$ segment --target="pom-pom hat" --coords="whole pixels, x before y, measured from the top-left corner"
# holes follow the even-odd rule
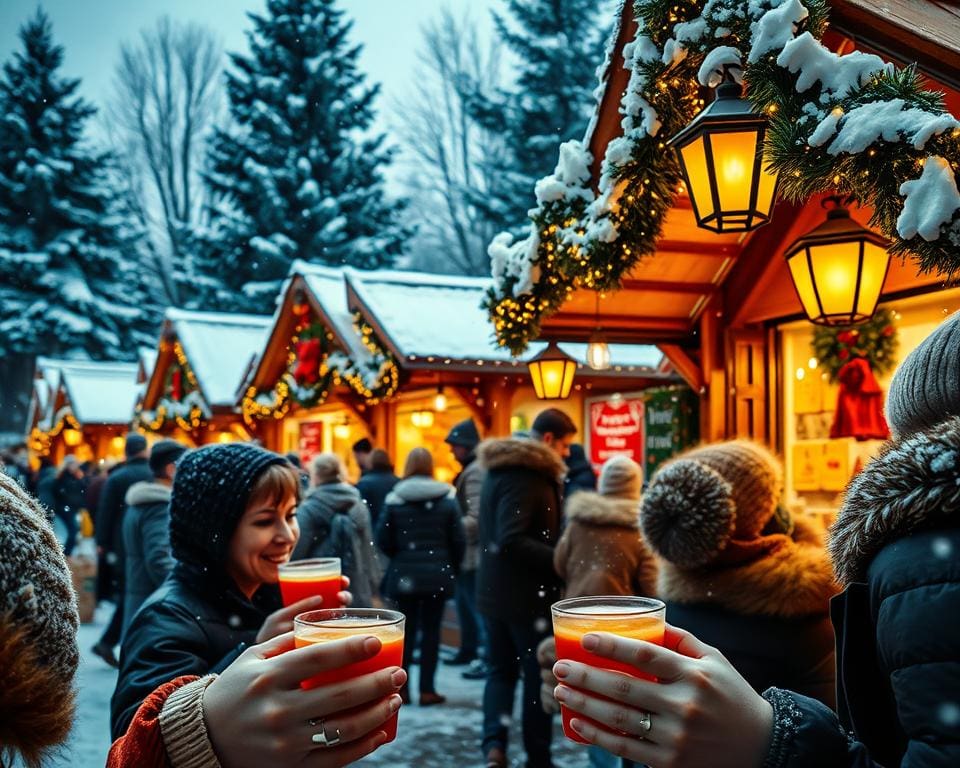
[[[249,443],[213,444],[187,453],[178,463],[173,485],[170,506],[170,532],[172,553],[177,560],[199,566],[219,566],[226,562],[230,539],[245,510],[249,495],[258,478],[269,466],[290,463],[284,457]]]
[[[666,464],[654,475],[643,498],[641,516],[642,530],[649,544],[660,556],[682,568],[702,567],[714,561],[736,541],[738,553],[746,555],[756,542],[761,542],[763,529],[775,514],[782,489],[782,471],[778,460],[760,445],[747,441],[733,441],[699,447]]]
[[[638,501],[641,497],[642,487],[642,470],[638,464],[626,456],[619,455],[611,457],[602,466],[598,482],[598,492],[604,496],[634,500]]]

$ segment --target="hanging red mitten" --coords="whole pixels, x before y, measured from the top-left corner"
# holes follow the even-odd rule
[[[171,374],[171,397],[174,402],[181,402],[183,395],[182,370],[178,367],[173,370]]]
[[[854,358],[840,369],[838,376],[840,387],[834,420],[830,433],[830,438],[853,437],[860,440],[889,438],[889,430],[883,414],[883,394],[867,361],[862,358]]]
[[[319,373],[321,354],[321,347],[320,340],[316,338],[296,342],[295,354],[297,362],[292,374],[298,385],[303,386],[313,386],[319,379]]]

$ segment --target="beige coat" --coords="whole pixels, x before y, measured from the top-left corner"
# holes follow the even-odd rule
[[[652,596],[656,594],[657,565],[654,557],[647,547],[639,528],[639,501],[603,496],[598,493],[581,491],[571,496],[565,510],[568,524],[554,552],[554,568],[566,583],[565,594],[566,598],[601,595],[627,595]]]

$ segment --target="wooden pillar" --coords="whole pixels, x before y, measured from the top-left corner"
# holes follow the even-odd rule
[[[723,318],[718,299],[714,298],[705,309],[700,320],[701,360],[705,391],[701,395],[700,432],[701,440],[705,442],[713,442],[725,439],[728,435],[727,386],[723,356],[723,350],[721,334]]]
[[[767,338],[763,327],[728,329],[726,336],[728,379],[730,387],[730,394],[728,407],[730,437],[754,439],[763,442],[768,442],[767,403]]]
[[[485,408],[488,418],[488,423],[484,425],[485,432],[484,437],[506,437],[510,435],[511,431],[512,401],[516,387],[513,383],[500,379],[491,383],[486,387]]]

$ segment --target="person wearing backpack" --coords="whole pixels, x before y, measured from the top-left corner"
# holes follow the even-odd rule
[[[419,706],[442,704],[446,699],[435,691],[434,680],[438,660],[442,617],[446,601],[454,596],[457,577],[465,549],[465,537],[461,512],[453,486],[433,479],[434,466],[432,456],[426,448],[415,448],[408,454],[403,478],[389,494],[377,527],[377,544],[390,559],[383,585],[384,596],[396,601],[398,608],[406,617],[406,633],[403,655],[403,668],[409,672],[419,628],[421,651],[419,686]],[[406,686],[399,692],[404,701],[409,701]]]
[[[297,515],[301,534],[292,556],[292,560],[320,557],[338,557],[341,561],[341,572],[350,578],[354,607],[371,607],[379,586],[382,574],[374,548],[370,512],[357,489],[345,482],[345,470],[339,457],[331,453],[321,453],[311,461],[311,478],[312,488],[298,509]]]

